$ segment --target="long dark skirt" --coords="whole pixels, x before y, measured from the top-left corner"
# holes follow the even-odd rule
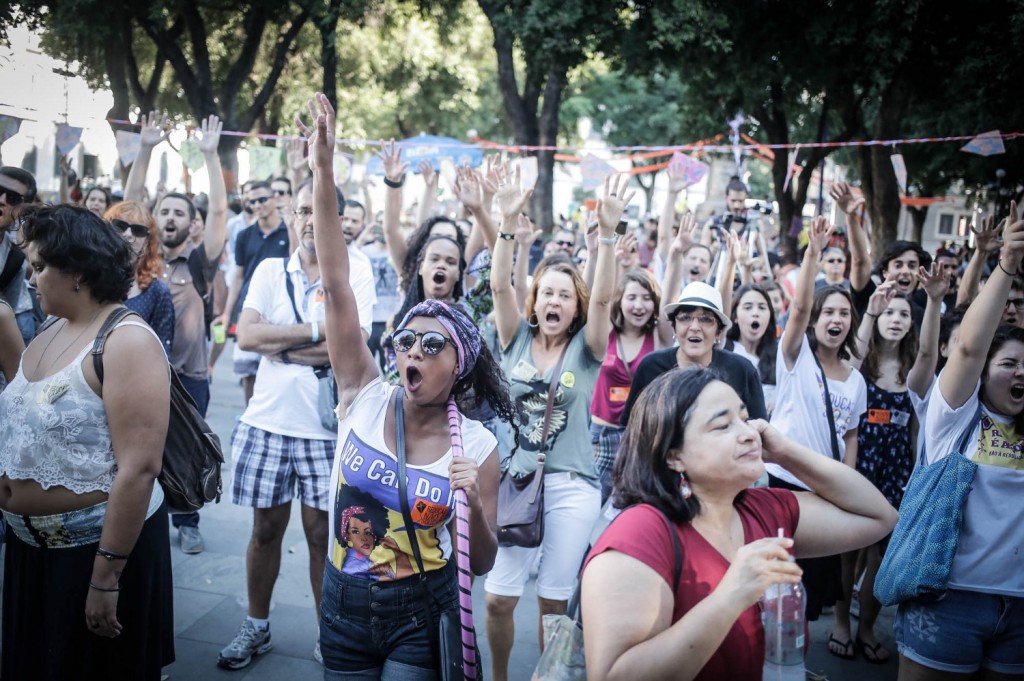
[[[38,548],[24,543],[8,528],[4,566],[2,656],[0,679],[11,681],[23,679],[44,680],[159,680],[161,667],[174,661],[173,626],[173,591],[166,507],[162,505],[145,523],[121,577],[117,616],[123,628],[121,635],[113,639],[97,636],[88,630],[85,620],[85,605],[98,544],[94,543],[72,548]]]

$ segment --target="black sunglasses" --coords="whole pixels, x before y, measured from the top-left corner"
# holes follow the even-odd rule
[[[405,353],[410,351],[419,337],[420,347],[426,355],[433,356],[438,355],[444,348],[447,343],[451,343],[454,348],[454,342],[439,332],[431,331],[420,333],[415,332],[410,329],[403,329],[393,334],[392,341],[396,351]]]
[[[16,206],[22,204],[25,200],[25,196],[18,192],[12,189],[4,187],[0,187],[0,192],[5,196],[6,204],[10,206]]]
[[[130,230],[133,237],[138,238],[144,238],[148,236],[149,232],[149,228],[143,225],[130,223],[116,218],[110,221],[115,228],[122,233],[126,231]]]
[[[576,245],[574,241],[559,240],[555,240],[555,243],[560,246],[568,247],[572,247]]]
[[[270,197],[258,197],[249,200],[247,204],[252,205],[262,204],[270,201]]]

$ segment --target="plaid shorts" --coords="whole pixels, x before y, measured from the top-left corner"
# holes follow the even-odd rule
[[[232,453],[235,463],[232,490],[232,500],[235,505],[259,508],[270,508],[292,501],[296,481],[301,504],[326,512],[329,507],[329,485],[334,455],[335,442],[331,440],[304,439],[271,433],[238,421],[232,435]]]
[[[624,428],[602,425],[592,422],[590,428],[591,441],[593,448],[597,473],[599,478],[612,472],[614,464],[624,432]]]

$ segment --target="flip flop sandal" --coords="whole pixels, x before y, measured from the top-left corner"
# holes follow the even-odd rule
[[[872,646],[858,638],[855,641],[856,647],[860,649],[862,655],[867,662],[878,665],[887,664],[889,657],[882,658],[879,654],[879,650],[885,650],[880,642]]]
[[[828,649],[829,653],[841,659],[847,660],[851,660],[855,659],[856,653],[856,649],[854,641],[850,639],[844,642],[830,635],[828,642]],[[833,649],[831,643],[842,648],[844,652],[840,653]]]

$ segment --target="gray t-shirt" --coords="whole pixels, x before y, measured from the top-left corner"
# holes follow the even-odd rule
[[[586,342],[584,327],[571,338],[562,367],[549,427],[545,473],[574,472],[595,487],[599,486],[589,432],[591,400],[602,362],[594,356]],[[510,469],[513,475],[519,476],[535,470],[537,452],[540,446],[552,367],[542,375],[536,370],[531,350],[533,335],[524,319],[503,355],[502,367],[510,382],[510,393],[519,414],[520,424],[520,445],[512,459]]]

